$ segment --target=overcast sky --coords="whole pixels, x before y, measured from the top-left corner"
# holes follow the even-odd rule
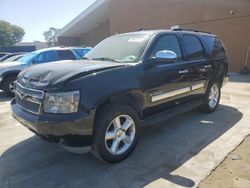
[[[24,29],[26,33],[23,40],[25,42],[40,41],[44,41],[43,32],[48,30],[51,27],[61,28],[63,27],[82,12],[92,4],[96,0],[34,0],[0,0],[0,20],[4,20],[16,25],[20,26]]]

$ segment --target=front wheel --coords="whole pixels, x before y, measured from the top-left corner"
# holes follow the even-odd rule
[[[98,113],[94,129],[94,139],[92,149],[92,153],[99,158],[103,160],[108,162],[115,163],[125,159],[129,156],[136,146],[138,140],[139,132],[139,118],[136,111],[132,108],[126,105],[122,105],[115,104],[117,105],[109,105],[105,107]]]
[[[15,94],[14,93],[15,86],[16,76],[10,76],[6,78],[3,82],[3,90],[5,94],[9,96],[14,97]]]
[[[210,113],[216,111],[216,110],[218,107],[221,95],[221,89],[218,83],[219,82],[213,82],[209,84],[206,92],[203,99],[203,103],[202,107],[203,111]]]

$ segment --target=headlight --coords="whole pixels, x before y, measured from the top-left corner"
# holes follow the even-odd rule
[[[79,103],[80,95],[79,91],[72,91],[72,92],[54,93],[46,93],[45,97],[44,108],[44,112],[53,113],[70,113],[77,112]]]

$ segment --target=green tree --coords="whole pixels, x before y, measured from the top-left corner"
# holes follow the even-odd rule
[[[49,30],[43,33],[44,36],[46,41],[47,41],[49,47],[50,46],[56,46],[57,44],[57,39],[56,34],[61,30],[53,27],[50,27]]]
[[[11,46],[21,41],[22,41],[23,37],[25,34],[25,33],[24,29],[18,26],[14,25],[12,25],[8,22],[1,20],[0,21],[0,46]]]

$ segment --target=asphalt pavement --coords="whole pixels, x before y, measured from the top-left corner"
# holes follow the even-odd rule
[[[108,188],[114,187],[135,188],[144,186],[149,188],[154,187],[158,188],[165,187],[196,187],[206,177],[223,161],[227,154],[239,145],[246,135],[250,134],[250,75],[231,75],[230,82],[223,88],[222,95],[221,104],[216,112],[211,114],[205,114],[196,110],[191,111],[178,116],[154,126],[146,127],[143,129],[140,141],[137,147],[131,156],[127,159],[117,164],[109,164],[98,160],[89,153],[85,154],[73,154],[65,151],[57,145],[45,142],[14,120],[11,115],[10,104],[10,98],[6,98],[0,90],[0,188],[19,187],[31,188],[36,187],[45,187],[76,188],[89,187],[93,188],[97,187]]]

